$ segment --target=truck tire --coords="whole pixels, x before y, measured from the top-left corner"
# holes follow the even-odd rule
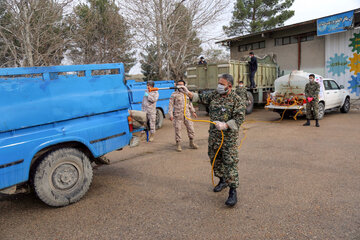
[[[88,190],[92,181],[93,171],[88,157],[82,152],[74,148],[63,148],[54,151],[45,156],[37,166],[33,174],[32,184],[38,198],[48,205],[56,207],[65,206],[78,201],[83,197]]]
[[[345,100],[343,105],[340,109],[341,113],[348,113],[350,109],[350,100],[348,96]]]
[[[280,116],[280,118],[283,117],[283,119],[289,118],[291,114],[291,111],[287,110],[281,110],[282,111],[278,111],[278,112]],[[285,111],[285,113],[283,112]]]
[[[323,118],[325,114],[325,106],[323,102],[321,102],[317,105],[319,106],[318,118],[319,120]]]
[[[248,91],[247,90],[247,95],[248,99],[250,102],[251,103],[247,104],[246,109],[246,114],[248,114],[252,113],[254,105],[254,98],[252,93]]]
[[[160,129],[162,127],[164,118],[162,111],[159,109],[157,109],[156,114],[156,129]]]

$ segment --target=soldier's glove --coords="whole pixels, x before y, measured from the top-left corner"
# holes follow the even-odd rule
[[[215,127],[219,130],[224,130],[228,129],[228,125],[224,122],[216,121],[213,122],[216,123]]]
[[[186,86],[178,86],[179,91],[186,94],[190,93],[190,92]]]

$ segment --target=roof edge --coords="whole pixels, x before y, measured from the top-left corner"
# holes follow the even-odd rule
[[[338,13],[326,16],[319,18],[309,20],[302,22],[292,24],[271,29],[245,35],[234,37],[219,41],[215,42],[216,44],[221,43],[237,41],[241,39],[242,39],[258,35],[261,35],[265,33],[274,32],[283,30],[294,27],[303,25],[315,23],[318,19],[320,19],[336,15],[344,13],[351,11],[354,11],[354,15],[356,13],[360,13],[360,8],[356,8],[358,9],[354,9]]]

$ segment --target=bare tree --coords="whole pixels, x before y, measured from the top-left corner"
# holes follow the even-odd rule
[[[148,0],[150,1],[134,0],[129,1],[123,0],[119,0],[124,11],[126,11],[127,20],[133,27],[137,39],[138,47],[145,49],[149,46],[155,46],[157,53],[153,62],[159,70],[159,78],[163,79],[172,77],[179,78],[184,74],[186,64],[189,59],[196,58],[198,49],[201,42],[197,37],[201,30],[207,25],[215,22],[228,4],[229,0],[193,0],[189,1],[181,0]]]
[[[230,56],[229,52],[223,49],[217,48],[208,48],[204,53],[205,58],[208,63],[224,63],[229,61],[230,60]]]
[[[0,42],[2,46],[0,51],[1,55],[1,66],[37,66],[59,64],[63,58],[63,54],[66,49],[68,28],[64,16],[64,9],[73,0],[1,0],[1,5],[5,10],[1,16],[0,35]]]

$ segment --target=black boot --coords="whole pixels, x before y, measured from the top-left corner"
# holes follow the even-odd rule
[[[229,192],[229,196],[226,202],[224,203],[228,206],[233,207],[235,204],[236,206],[237,200],[237,193],[236,188],[230,188]]]
[[[316,127],[320,127],[318,119],[316,119]]]
[[[310,120],[308,118],[307,121],[304,125],[303,123],[303,126],[310,126]]]
[[[219,192],[223,190],[223,189],[227,187],[227,183],[226,183],[224,178],[221,177],[219,183],[217,185],[213,190],[215,192]]]

